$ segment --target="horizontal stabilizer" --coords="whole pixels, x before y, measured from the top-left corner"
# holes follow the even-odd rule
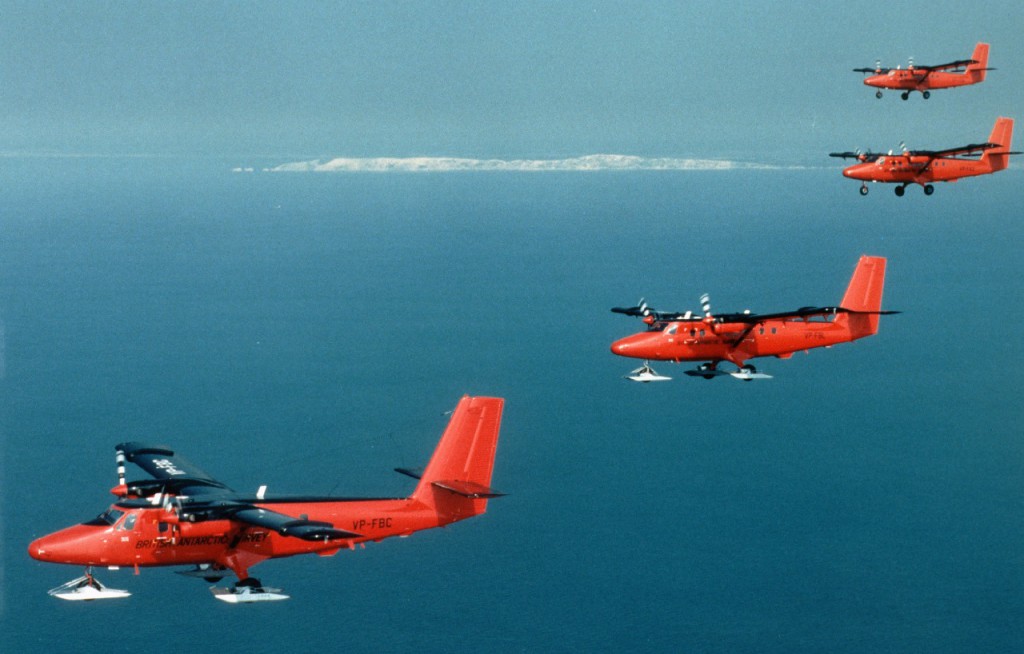
[[[471,499],[491,498],[504,496],[504,493],[497,492],[489,487],[477,483],[466,481],[436,481],[431,485],[446,490]]]

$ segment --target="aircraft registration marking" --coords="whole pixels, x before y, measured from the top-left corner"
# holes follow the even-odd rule
[[[393,517],[382,518],[362,519],[352,521],[354,531],[359,531],[366,528],[373,529],[384,529],[392,527]]]

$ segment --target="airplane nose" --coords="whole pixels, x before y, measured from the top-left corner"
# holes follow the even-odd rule
[[[96,549],[103,546],[96,541],[96,535],[103,533],[103,528],[89,525],[76,525],[47,535],[30,542],[27,553],[33,558],[40,561],[59,563],[82,563],[92,559],[97,554]]]
[[[628,352],[629,348],[629,344],[624,340],[620,340],[615,342],[611,345],[611,352],[617,355],[622,356],[629,356]]]
[[[49,562],[52,550],[48,543],[48,537],[42,537],[31,542],[28,548],[28,552],[31,557],[37,560]]]

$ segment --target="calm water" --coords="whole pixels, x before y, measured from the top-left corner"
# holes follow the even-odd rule
[[[366,175],[232,174],[222,161],[1,160],[0,317],[3,329],[2,569],[4,649],[17,652],[187,650],[228,652],[333,651],[509,651],[905,652],[1020,651],[1024,648],[1024,458],[1022,440],[1021,171],[939,187],[930,199],[914,188],[901,200],[879,185],[864,199],[837,170],[690,173]],[[236,489],[268,484],[272,492],[405,495],[413,484],[390,469],[425,464],[455,401],[463,392],[508,398],[493,485],[509,493],[479,519],[350,552],[266,562],[254,574],[294,596],[274,606],[231,607],[212,600],[203,582],[159,570],[102,572],[101,580],[134,593],[128,601],[82,606],[50,599],[44,591],[80,574],[77,568],[37,563],[25,554],[32,538],[96,515],[112,500],[114,444],[129,439],[166,442]],[[641,387],[620,378],[636,364],[609,354],[609,342],[639,325],[607,310],[645,297],[662,310],[696,309],[705,290],[718,310],[770,311],[837,302],[861,253],[889,257],[885,306],[906,312],[884,320],[876,338],[757,365],[777,377],[765,383],[687,379],[681,366],[659,365],[675,382]]]

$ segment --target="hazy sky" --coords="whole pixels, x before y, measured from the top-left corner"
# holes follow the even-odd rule
[[[506,2],[12,2],[0,0],[0,115],[0,152],[221,155],[291,159],[340,156],[562,157],[607,152],[653,156],[746,158],[761,161],[812,159],[835,149],[893,148],[903,139],[913,148],[939,148],[985,139],[997,114],[1024,118],[1024,1],[991,2]],[[991,42],[994,71],[984,84],[902,101],[892,92],[879,102],[851,68],[875,64],[940,63],[969,56],[977,40]]]

